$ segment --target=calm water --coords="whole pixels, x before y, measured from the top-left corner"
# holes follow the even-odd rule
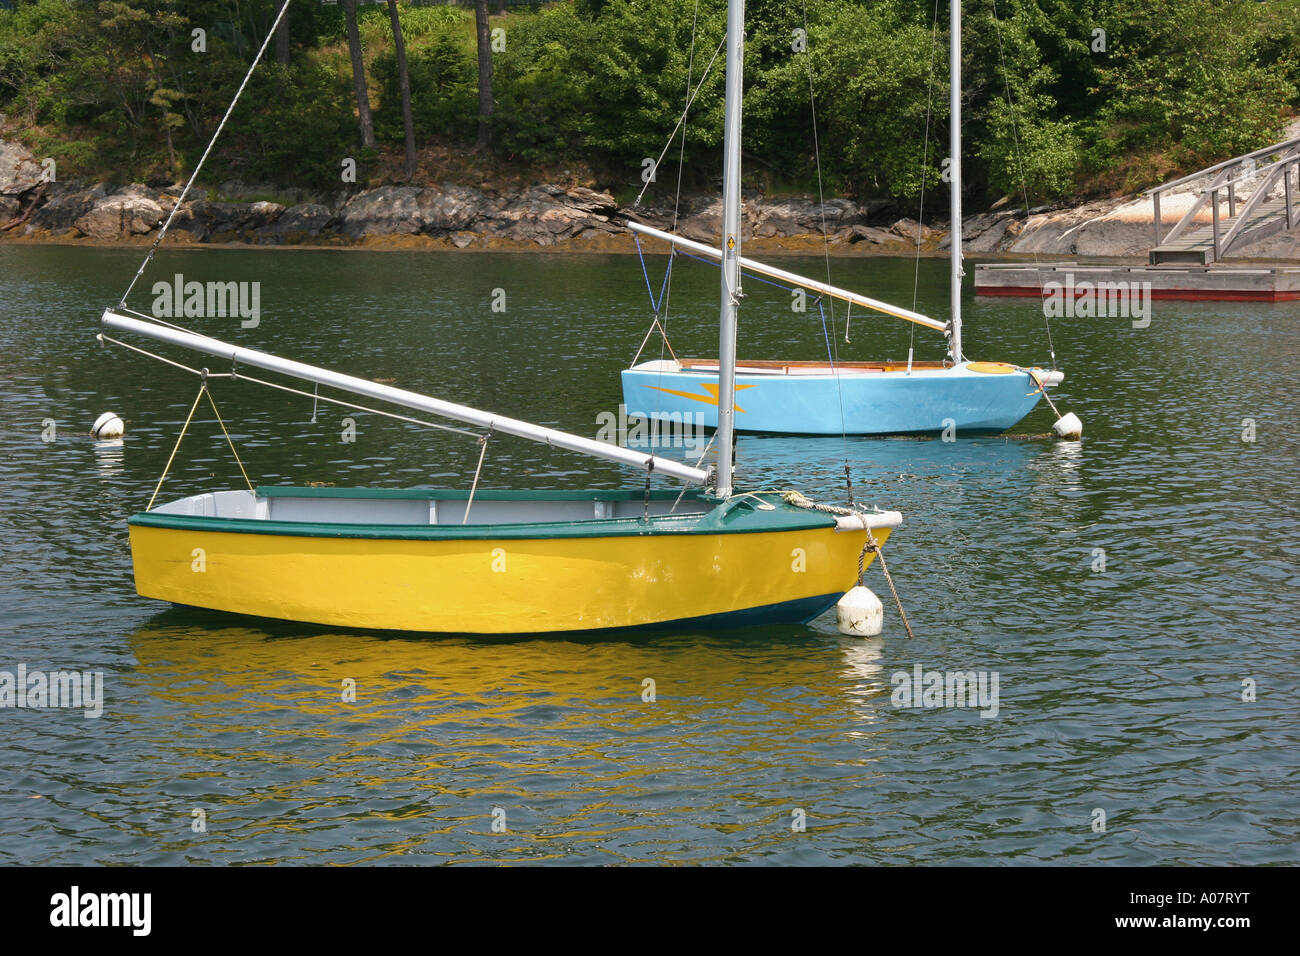
[[[1086,422],[1081,445],[1038,440],[1052,419],[1042,406],[1008,438],[943,441],[742,438],[739,459],[751,485],[794,484],[813,496],[841,500],[846,455],[859,496],[905,512],[887,557],[917,635],[908,641],[891,606],[881,640],[845,639],[827,618],[805,627],[620,639],[482,639],[375,636],[177,610],[133,594],[125,519],[145,505],[196,390],[194,377],[93,341],[99,310],[119,297],[141,251],[0,246],[0,517],[2,669],[103,671],[104,717],[66,710],[0,710],[0,863],[623,863],[1296,863],[1299,752],[1296,725],[1300,451],[1291,402],[1300,391],[1300,306],[1156,303],[1150,328],[1135,331],[1124,318],[1059,320],[1052,329],[1066,380],[1061,402]],[[618,370],[629,362],[648,322],[644,284],[634,257],[182,249],[162,253],[131,303],[147,312],[152,282],[181,271],[188,279],[261,282],[262,323],[250,330],[227,318],[189,323],[215,336],[587,434],[619,400]],[[218,380],[213,388],[252,476],[260,482],[466,486],[475,467],[474,441],[358,413],[356,443],[341,442],[343,411],[261,388]],[[490,444],[486,485],[565,488],[639,481],[615,468],[504,437]],[[787,293],[750,284],[741,356],[819,358],[826,348],[816,313],[792,316]],[[1001,712],[986,720],[973,708],[905,709],[891,705],[892,674],[917,666],[998,673]],[[969,300],[967,349],[974,357],[1046,362],[1048,349],[1036,302]],[[670,329],[679,354],[715,350],[716,271],[683,262],[674,281]],[[210,415],[202,417],[183,449],[163,497],[241,484]],[[835,260],[833,279],[908,306],[914,293],[910,261]],[[906,357],[909,328],[856,314],[843,357]],[[946,316],[946,263],[922,263],[918,308]],[[82,437],[97,414],[110,408],[128,420],[125,444],[105,449]],[[938,357],[938,336],[917,330],[917,357]],[[339,700],[345,678],[357,681],[357,703]],[[506,312],[490,311],[495,288],[506,290]],[[41,441],[44,419],[57,421],[57,441]],[[658,700],[642,702],[643,679],[654,678]],[[1244,418],[1255,420],[1256,441],[1242,442]],[[504,810],[506,833],[493,832],[493,808]],[[194,809],[206,812],[207,832],[193,832]],[[1257,700],[1243,703],[1243,680],[1255,681]],[[877,568],[868,583],[888,598]]]

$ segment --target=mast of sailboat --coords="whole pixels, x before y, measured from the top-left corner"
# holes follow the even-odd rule
[[[741,188],[740,184],[744,26],[744,0],[728,0],[723,191],[721,297],[719,343],[718,440],[717,495],[725,498],[732,493],[736,341],[739,307],[742,296],[740,283],[741,227]]]
[[[950,0],[950,163],[951,185],[950,214],[950,238],[951,352],[954,363],[962,362],[961,304],[963,269],[962,264],[962,234],[961,119],[961,11],[960,0]]]

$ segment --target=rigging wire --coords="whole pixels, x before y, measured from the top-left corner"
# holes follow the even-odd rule
[[[721,40],[705,69],[698,84],[694,84],[693,74],[698,34],[699,0],[695,0],[693,12],[686,84],[686,101],[682,114],[664,146],[654,168],[658,169],[680,129],[681,137],[671,231],[675,233],[678,226],[684,169],[684,156],[689,112],[727,40],[725,28]],[[664,349],[677,361],[675,353],[668,338],[666,327],[671,297],[671,279],[676,253],[676,246],[670,246],[664,280],[657,303],[651,289],[643,249],[637,236],[636,242],[654,313],[652,323],[631,364],[635,366],[651,335],[657,326],[661,334],[659,380],[662,385]],[[651,180],[647,179],[633,204],[634,209],[639,207]],[[655,412],[661,411],[661,394],[657,394]]]
[[[914,267],[914,283],[912,303],[912,311],[916,311],[919,287],[919,275],[921,256],[921,232],[923,219],[926,183],[929,171],[929,139],[933,113],[933,98],[938,40],[937,35],[939,12],[939,0],[935,0],[932,28],[931,56],[927,97],[918,217],[918,225]],[[908,368],[910,373],[914,351],[915,326],[910,327]],[[958,157],[952,161],[961,162]]]
[[[322,395],[318,391],[308,392],[280,383],[263,380],[242,372],[218,373],[207,372],[207,378],[227,378],[238,379],[300,396],[341,406],[350,409],[378,415],[409,423],[478,439],[483,437],[479,433],[439,423],[414,418],[396,413]],[[101,333],[97,338],[102,342],[111,343],[193,374],[203,376],[205,370],[195,369],[155,353]]]
[[[665,145],[654,167],[657,170],[678,132],[683,126],[690,108],[703,86],[713,65],[726,43],[725,33],[708,64],[694,92],[690,96],[682,115]],[[633,204],[633,208],[638,208],[645,193],[649,186],[650,180],[644,183]]]
[[[818,204],[822,227],[827,284],[831,285],[831,272],[828,229],[826,225],[822,170],[820,163],[820,154],[812,60],[810,52],[805,51],[809,89],[810,110],[818,191]],[[841,378],[838,369],[838,352],[836,344],[831,353],[832,373],[835,377],[841,422],[842,449],[846,472],[848,468],[848,455],[847,434]],[[804,37],[808,35],[807,0],[803,0],[802,15]],[[833,298],[831,302],[831,328],[835,328],[835,306]],[[825,332],[825,314],[823,310],[823,329]],[[817,304],[822,309],[820,297]],[[846,342],[848,332],[846,323]]]
[[[1022,197],[1027,221],[1030,209],[1026,175],[1019,135],[1015,108],[1006,61],[1001,27],[996,0],[993,0],[992,6],[995,31],[997,37],[999,54],[1011,123],[1013,142],[1021,184]],[[1049,316],[1046,308],[1042,309],[1052,367],[1054,371],[1057,365]],[[1035,275],[1038,281],[1041,301],[1044,292],[1042,271],[1039,262],[1037,250],[1033,249]]]
[[[681,119],[681,136],[673,217],[670,231],[675,233],[679,222],[680,203],[684,171],[684,157],[687,132],[687,118],[692,98],[689,98]],[[695,0],[693,15],[691,42],[688,59],[688,72],[686,88],[689,97],[693,81],[693,74],[698,26],[699,0]],[[671,280],[672,268],[676,250],[674,245],[669,251],[669,260],[665,276],[665,285],[660,297],[663,313],[663,324],[668,320],[668,310],[671,294]],[[666,329],[661,322],[665,346],[672,351],[667,339]],[[707,75],[707,69],[700,82],[701,88]],[[725,31],[723,40],[725,44]],[[663,357],[661,348],[661,361]]]
[[[250,491],[257,493],[250,479],[207,385],[209,374],[207,368],[198,372],[201,378],[199,391],[184,422],[176,442],[145,510],[150,511],[163,485],[190,425],[201,399],[206,395],[243,477]]]
[[[124,306],[127,298],[138,280],[148,266],[208,157],[259,62],[287,12],[291,0],[284,0],[279,11],[250,67],[200,159],[155,239],[148,253],[124,293],[119,303],[119,307]]]

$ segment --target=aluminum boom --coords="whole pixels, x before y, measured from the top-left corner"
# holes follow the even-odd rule
[[[703,485],[709,481],[709,472],[669,459],[638,453],[620,446],[563,432],[472,408],[226,343],[213,338],[121,315],[110,309],[104,311],[101,321],[108,329],[135,334],[217,357],[235,364],[258,368],[388,403],[444,417],[644,470],[653,462],[654,471],[692,484]]]
[[[936,319],[815,280],[743,257],[739,260],[741,268],[756,274],[780,280],[866,308],[919,324],[938,331],[947,331],[947,324]],[[629,222],[627,226],[635,232],[665,241],[685,249],[718,259],[722,258],[720,249],[636,222]]]

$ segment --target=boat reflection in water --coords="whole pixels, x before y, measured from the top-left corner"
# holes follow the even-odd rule
[[[613,639],[607,636],[509,638],[378,636],[175,609],[156,615],[129,639],[137,664],[130,688],[118,688],[137,768],[123,796],[183,816],[184,823],[162,848],[171,856],[225,862],[422,862],[459,861],[600,863],[649,861],[667,852],[718,863],[746,845],[789,837],[790,807],[863,800],[862,785],[896,744],[900,720],[879,675],[881,644],[793,626]],[[189,813],[205,807],[208,832],[189,833]],[[505,832],[492,831],[496,812],[503,814]]]
[[[187,608],[174,608],[156,615],[129,639],[138,664],[134,672],[140,694],[181,707],[186,720],[226,724],[271,736],[302,733],[335,738],[349,750],[386,740],[428,744],[433,763],[457,740],[474,746],[511,741],[530,747],[528,729],[567,740],[566,749],[581,749],[580,742],[598,743],[604,755],[658,748],[681,753],[707,754],[711,737],[733,726],[787,738],[796,720],[800,734],[838,733],[863,717],[877,674],[882,642],[848,638],[798,626],[760,627],[735,632],[663,634],[613,640],[609,635],[523,636],[512,637],[375,635],[249,618]]]

